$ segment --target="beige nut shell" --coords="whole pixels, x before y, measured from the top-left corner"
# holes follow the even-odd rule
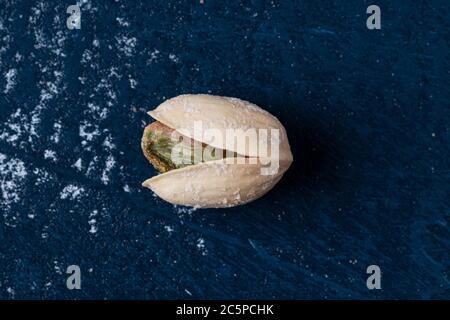
[[[149,188],[164,200],[174,204],[195,207],[214,208],[229,207],[247,203],[260,197],[270,190],[281,178],[284,173],[289,167],[293,160],[285,129],[276,117],[252,103],[235,98],[198,94],[200,95],[182,95],[168,100],[164,102],[148,114],[158,121],[190,138],[194,138],[192,134],[195,121],[201,121],[203,125],[203,130],[213,128],[225,132],[226,128],[239,129],[279,129],[279,171],[272,175],[261,175],[262,159],[257,158],[257,149],[238,150],[228,149],[237,152],[246,159],[242,157],[233,161],[220,160],[205,162],[170,171],[153,177],[143,182],[143,186]],[[217,148],[223,148],[223,146],[214,142],[198,140]],[[254,159],[252,163],[248,158]]]

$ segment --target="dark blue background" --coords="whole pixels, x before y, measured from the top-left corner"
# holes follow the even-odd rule
[[[0,1],[0,183],[2,193],[0,223],[0,298],[128,299],[197,298],[329,298],[450,298],[450,103],[450,6],[448,1],[372,1],[382,8],[382,30],[370,31],[366,27],[368,1],[205,1],[81,1],[81,30],[66,29],[67,7],[74,1]],[[184,93],[207,93],[237,97],[254,102],[276,115],[287,128],[295,163],[271,193],[251,204],[230,209],[193,211],[165,203],[139,184],[156,173],[140,152],[140,139],[144,126],[152,120],[144,113],[168,98]],[[65,268],[73,263],[82,267],[82,290],[67,290]],[[378,264],[382,271],[382,291],[366,289],[366,266]]]

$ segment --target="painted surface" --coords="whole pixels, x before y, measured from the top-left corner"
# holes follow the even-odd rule
[[[382,30],[371,31],[366,28],[367,2],[357,1],[99,1],[82,0],[81,4],[81,30],[68,30],[66,9],[72,1],[1,1],[0,7],[0,297],[6,299],[75,299],[250,298],[301,299],[450,298],[450,86],[450,7],[448,1],[376,1],[382,12]],[[168,98],[184,93],[207,93],[237,97],[257,103],[278,117],[287,129],[296,161],[276,188],[264,198],[245,206],[224,210],[192,210],[167,204],[139,185],[142,181],[156,173],[141,153],[139,143],[144,126],[152,120],[144,113]],[[73,263],[81,268],[82,290],[66,289],[66,268]],[[382,270],[381,290],[366,289],[366,268],[375,263]]]

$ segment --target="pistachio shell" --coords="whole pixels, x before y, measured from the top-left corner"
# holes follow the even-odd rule
[[[239,99],[207,95],[183,95],[165,101],[153,111],[147,112],[156,120],[188,137],[217,148],[230,150],[240,155],[230,163],[228,159],[204,162],[173,170],[153,177],[143,182],[143,186],[149,188],[159,196],[170,203],[195,207],[229,207],[247,203],[260,197],[269,191],[281,178],[284,173],[289,167],[293,159],[285,129],[275,116],[251,103]],[[272,175],[261,175],[261,169],[267,167],[266,159],[258,157],[257,147],[244,150],[229,148],[217,143],[203,140],[202,135],[198,137],[193,135],[195,121],[202,121],[203,130],[211,128],[222,131],[225,138],[225,130],[230,128],[235,129],[279,129],[279,169]],[[145,137],[141,143],[145,146]]]
[[[218,208],[229,207],[244,204],[260,197],[269,191],[279,180],[288,166],[288,162],[280,163],[283,168],[276,175],[260,175],[261,164],[228,164],[223,160],[216,160],[173,170],[146,180],[142,185],[149,188],[164,200],[174,204],[206,208]],[[250,160],[247,158],[240,158],[240,160]]]
[[[194,126],[196,121],[201,121],[203,130],[211,128],[221,131],[225,138],[225,129],[242,129],[242,132],[238,133],[238,137],[245,137],[245,132],[249,129],[278,129],[280,137],[280,149],[279,147],[280,159],[293,161],[285,129],[276,117],[252,103],[235,98],[199,94],[197,95],[181,95],[165,101],[154,110],[147,112],[150,116],[164,124],[178,131],[188,137],[210,145],[215,148],[226,149],[247,156],[258,157],[258,144],[256,143],[249,145],[249,150],[239,150],[237,145],[226,146],[216,141],[205,141],[203,134],[199,137],[194,137]]]

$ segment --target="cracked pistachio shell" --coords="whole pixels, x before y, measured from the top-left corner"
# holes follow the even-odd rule
[[[241,129],[279,129],[279,169],[274,175],[261,175],[262,159],[258,158],[257,148],[247,148],[247,150],[235,150],[231,148],[226,149],[237,152],[240,156],[230,163],[224,160],[219,160],[204,162],[173,170],[153,177],[143,182],[143,186],[149,188],[164,200],[174,204],[195,207],[215,208],[230,207],[250,202],[260,197],[266,193],[278,182],[293,160],[285,129],[276,117],[252,103],[235,98],[206,95],[182,95],[166,101],[148,114],[158,121],[190,138],[195,138],[189,133],[193,132],[195,121],[202,121],[203,129],[213,128],[223,131],[225,137],[226,128]],[[199,140],[214,147],[224,149],[223,145],[217,143]],[[250,157],[254,162],[249,161]]]

